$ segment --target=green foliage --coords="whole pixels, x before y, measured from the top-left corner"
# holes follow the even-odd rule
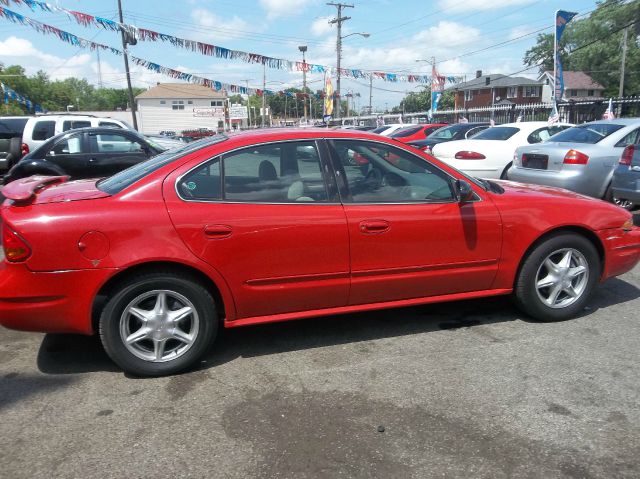
[[[40,104],[44,109],[51,111],[65,111],[68,105],[74,105],[73,110],[81,110],[90,111],[94,110],[111,111],[127,108],[129,102],[127,89],[101,88],[96,88],[84,79],[72,78],[52,81],[45,72],[39,71],[33,76],[27,76],[23,67],[16,65],[9,66],[5,68],[0,65],[0,78],[2,82],[34,103]],[[25,106],[10,101],[10,104],[1,110],[3,114],[21,114],[28,113]],[[133,88],[134,96],[145,90],[141,88]]]
[[[623,32],[621,28],[635,21],[640,21],[640,1],[622,2],[618,0],[606,0],[599,3],[596,9],[589,17],[569,22],[560,42],[563,67],[566,71],[584,71],[605,87],[604,96],[617,96],[620,76]],[[636,75],[640,68],[640,48],[636,40],[637,34],[634,25],[628,27],[626,69],[624,95],[640,95],[640,76]],[[541,63],[540,70],[553,70],[553,34],[539,34],[536,45],[525,53],[524,63],[531,66]]]
[[[431,108],[431,92],[430,87],[426,86],[421,91],[409,93],[400,103],[399,107],[395,107],[392,111],[394,113],[403,113],[426,112]],[[441,110],[450,109],[454,108],[454,96],[453,91],[444,91],[438,104],[438,109]]]

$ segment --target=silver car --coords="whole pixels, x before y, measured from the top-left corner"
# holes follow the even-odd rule
[[[597,121],[583,124],[566,130],[555,135],[548,142],[520,147],[515,152],[513,163],[507,174],[509,180],[565,188],[582,194],[615,202],[623,206],[629,207],[628,202],[623,202],[613,195],[612,176],[624,149],[627,145],[637,143],[640,139],[640,118]]]
[[[614,197],[619,199],[621,206],[630,209],[636,205],[640,205],[640,145],[628,145],[625,149],[617,166],[614,171],[612,185],[613,193]]]

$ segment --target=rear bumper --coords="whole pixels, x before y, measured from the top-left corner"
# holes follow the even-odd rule
[[[618,166],[615,171],[612,182],[612,188],[614,196],[617,198],[628,200],[637,204],[640,204],[640,171],[635,171],[626,166]]]
[[[551,170],[543,170],[524,168],[517,166],[512,166],[508,172],[508,179],[512,181],[556,187],[569,190],[589,196],[599,198],[602,196],[603,183],[606,178],[601,176],[596,180],[590,177],[586,171],[575,169]]]
[[[625,232],[620,229],[603,230],[596,232],[604,245],[606,258],[604,270],[602,276],[602,280],[623,274],[634,268],[640,260],[640,227],[634,227],[631,231]]]
[[[32,272],[22,264],[10,264],[3,261],[0,264],[0,325],[16,330],[46,332],[92,334],[93,330],[91,318],[91,312],[94,299],[99,289],[114,272],[114,270],[106,269],[46,272]]]

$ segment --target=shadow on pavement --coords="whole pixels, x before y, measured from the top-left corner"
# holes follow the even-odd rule
[[[387,338],[469,327],[518,320],[533,322],[514,307],[507,296],[483,299],[442,303],[416,307],[392,309],[353,314],[332,316],[287,322],[221,330],[211,351],[203,360],[199,369],[207,369],[233,360],[239,357],[251,357]],[[104,352],[98,338],[73,335],[50,335],[45,336],[38,355],[38,367],[43,373],[54,374],[84,373],[94,371],[119,371]],[[635,299],[640,297],[640,289],[620,279],[612,279],[597,289],[583,316],[591,314],[596,310]]]
[[[75,378],[66,376],[56,377],[24,375],[20,375],[17,373],[9,373],[0,379],[0,411],[9,407],[14,403],[26,400],[31,396],[42,394],[48,394],[56,390],[64,388],[75,382]]]

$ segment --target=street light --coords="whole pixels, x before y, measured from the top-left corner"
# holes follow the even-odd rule
[[[360,32],[356,32],[345,35],[344,36],[340,35],[340,29],[339,27],[337,38],[337,71],[336,92],[337,118],[341,118],[341,106],[340,85],[341,71],[340,73],[341,65],[341,54],[342,40],[346,38],[351,36],[358,35],[366,38],[371,37],[369,33]]]
[[[305,122],[307,119],[307,104],[305,100],[306,90],[307,85],[306,82],[306,74],[307,66],[305,57],[305,53],[307,50],[307,45],[302,45],[297,48],[302,53],[303,61],[303,96],[304,114]]]

